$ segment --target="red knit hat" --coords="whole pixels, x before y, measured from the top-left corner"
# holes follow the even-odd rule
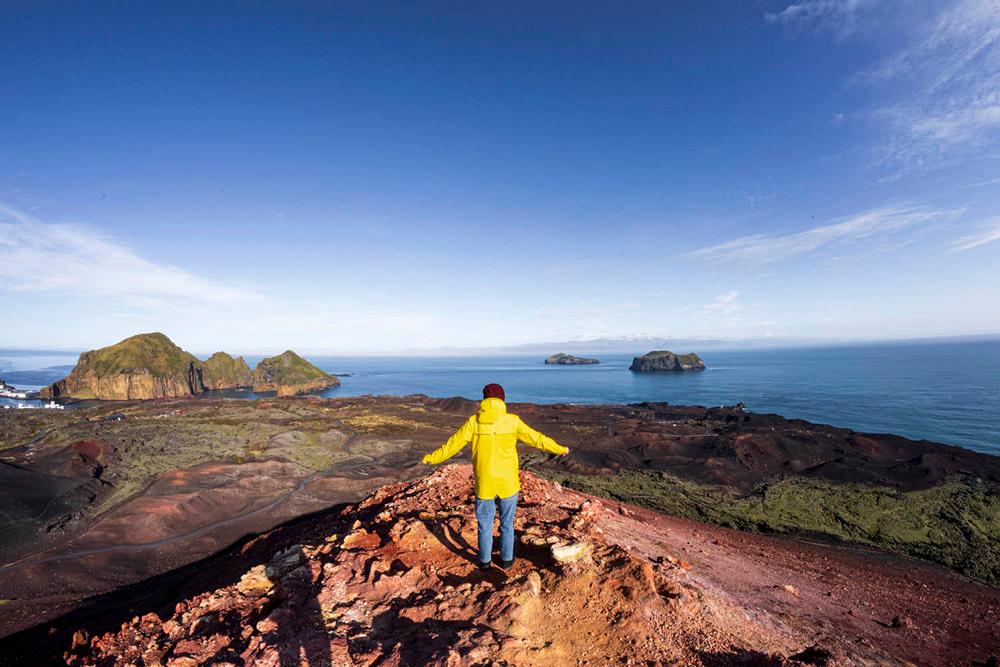
[[[497,398],[505,402],[505,393],[503,388],[500,384],[492,383],[483,387],[483,399],[492,398]]]

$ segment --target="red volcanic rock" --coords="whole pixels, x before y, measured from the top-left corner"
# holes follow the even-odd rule
[[[662,516],[635,507],[627,512],[522,472],[522,497],[517,517],[518,559],[512,569],[481,571],[475,565],[470,466],[453,464],[417,481],[382,486],[362,502],[339,511],[308,543],[290,545],[242,573],[233,573],[231,585],[181,600],[168,620],[147,613],[109,633],[67,647],[68,665],[203,664],[282,665],[482,665],[672,664],[681,665],[817,665],[878,664],[917,659],[923,664],[949,664],[985,648],[958,636],[958,647],[942,646],[948,635],[940,629],[920,636],[906,623],[874,623],[867,616],[891,618],[884,610],[906,608],[893,596],[908,595],[910,586],[927,600],[926,615],[944,603],[949,618],[958,609],[937,597],[919,566],[900,572],[862,556],[742,534]],[[863,603],[865,620],[845,615],[842,602],[826,596],[832,581],[862,576],[866,585],[882,585]],[[984,642],[993,639],[969,617],[957,620]],[[884,637],[903,638],[903,645],[880,645]]]

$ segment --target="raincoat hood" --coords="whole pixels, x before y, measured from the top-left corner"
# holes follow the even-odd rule
[[[481,401],[478,416],[479,423],[486,424],[493,424],[500,420],[500,418],[507,414],[506,403],[498,398],[488,398]]]

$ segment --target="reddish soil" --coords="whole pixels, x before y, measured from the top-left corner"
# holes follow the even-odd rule
[[[986,664],[1000,649],[1000,591],[953,575],[943,568],[883,554],[740,533],[593,499],[524,473],[522,501],[518,512],[519,558],[512,570],[479,571],[474,564],[475,523],[472,512],[470,466],[453,464],[417,481],[385,485],[362,502],[323,517],[302,532],[283,535],[301,541],[231,575],[228,584],[186,597],[159,614],[140,609],[116,631],[93,636],[82,626],[64,649],[70,665],[311,665],[723,665]],[[582,557],[572,562],[556,562],[549,541],[582,546]]]

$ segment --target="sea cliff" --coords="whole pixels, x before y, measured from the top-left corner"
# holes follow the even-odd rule
[[[127,400],[190,396],[204,391],[200,360],[176,345],[165,335],[157,332],[133,336],[114,345],[81,354],[77,364],[67,377],[41,390],[40,395],[45,398],[67,397],[84,399]]]

